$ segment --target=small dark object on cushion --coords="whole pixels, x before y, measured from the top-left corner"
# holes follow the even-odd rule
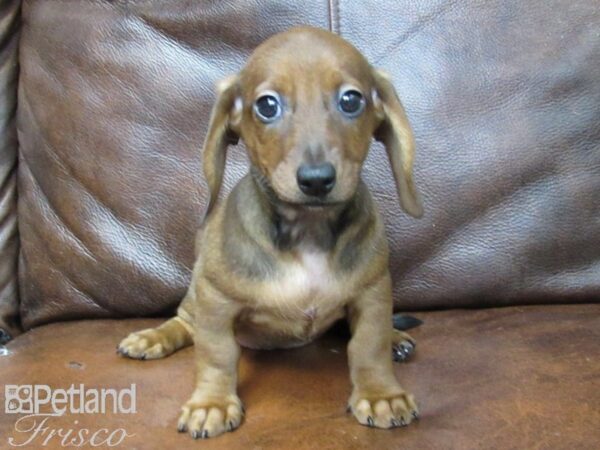
[[[4,329],[0,328],[0,345],[6,344],[8,342],[12,339],[11,335],[6,331]]]
[[[393,314],[393,326],[395,329],[404,331],[413,328],[417,327],[423,324],[423,321],[415,317],[406,315],[398,314]]]

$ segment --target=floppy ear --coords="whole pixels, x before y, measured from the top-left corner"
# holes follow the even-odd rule
[[[380,70],[374,70],[375,90],[373,97],[376,112],[381,121],[374,133],[374,138],[384,144],[393,173],[401,206],[405,212],[414,217],[418,218],[423,215],[423,209],[413,181],[412,168],[413,164],[415,143],[413,134],[404,109],[392,84],[388,75]]]
[[[217,84],[218,95],[210,117],[208,130],[203,147],[203,166],[205,178],[208,185],[210,197],[205,216],[205,220],[211,212],[215,205],[221,188],[225,166],[227,148],[231,144],[236,145],[239,140],[238,133],[233,129],[237,127],[241,114],[241,102],[238,98],[239,94],[238,76],[231,76]]]

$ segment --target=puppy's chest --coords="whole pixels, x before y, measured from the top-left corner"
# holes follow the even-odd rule
[[[264,282],[253,297],[253,303],[245,310],[236,335],[243,345],[254,348],[270,348],[300,345],[311,340],[322,333],[335,321],[343,317],[345,303],[348,296],[348,286],[332,268],[328,255],[322,252],[307,251],[299,254],[293,260],[281,261],[278,265],[276,275],[269,280]]]
[[[305,251],[299,253],[298,260],[286,264],[282,264],[281,270],[281,274],[278,280],[278,284],[292,295],[295,293],[306,292],[316,296],[334,296],[339,290],[339,281],[331,267],[331,262],[325,253],[316,251]]]
[[[273,278],[266,282],[263,291],[264,297],[260,299],[262,306],[291,314],[300,314],[310,317],[325,314],[340,307],[346,297],[347,287],[343,281],[340,273],[335,270],[329,254],[318,250],[308,249],[298,251],[295,258],[280,262]]]

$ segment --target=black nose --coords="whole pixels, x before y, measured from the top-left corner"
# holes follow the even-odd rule
[[[305,164],[301,165],[297,172],[297,183],[302,192],[307,195],[319,197],[325,196],[327,194],[332,190],[335,184],[336,172],[334,167],[330,162],[317,165],[311,165]]]

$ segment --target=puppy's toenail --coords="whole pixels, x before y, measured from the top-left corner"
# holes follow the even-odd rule
[[[399,348],[397,347],[393,349],[393,360],[396,362],[403,362],[406,360],[406,356],[403,351]]]
[[[372,417],[370,416],[368,416],[367,421],[368,426],[370,427],[374,427],[374,421]]]
[[[397,419],[393,418],[391,420],[391,426],[394,427],[398,427],[400,424]]]
[[[233,423],[234,422],[230,421],[228,423],[228,430],[229,432],[233,431],[234,428]]]
[[[179,424],[177,428],[178,432],[183,432],[187,431],[187,426],[184,424]]]
[[[200,432],[197,430],[196,430],[192,432],[192,438],[195,439],[195,440],[200,438]]]
[[[202,439],[207,439],[209,435],[208,431],[207,430],[203,430],[202,433]]]
[[[407,425],[405,420],[403,419],[405,418],[401,418],[400,421],[400,425],[403,427]]]
[[[420,418],[418,413],[415,411],[413,411],[411,415],[412,415],[412,416],[415,420],[419,420],[419,418]]]

